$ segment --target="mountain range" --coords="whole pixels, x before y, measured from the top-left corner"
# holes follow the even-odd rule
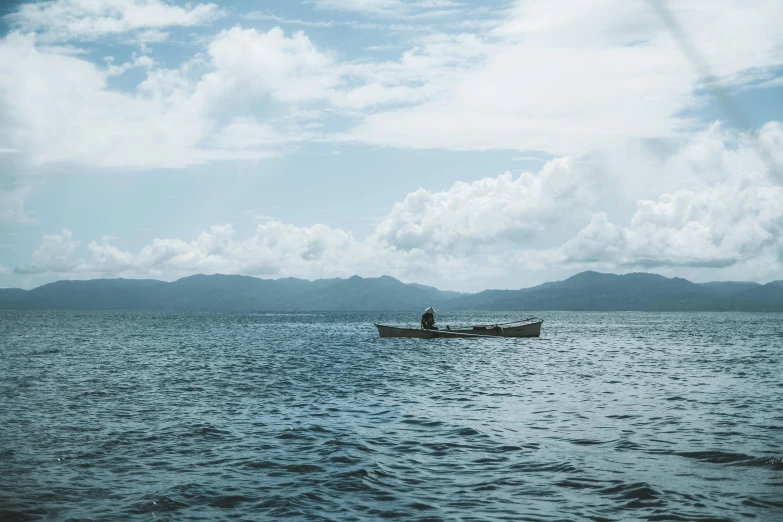
[[[171,282],[136,279],[63,280],[43,285],[32,290],[0,289],[0,309],[144,310],[197,311],[345,311],[352,310],[395,311],[420,310],[427,306],[446,311],[469,310],[539,311],[563,310],[584,311],[783,311],[783,280],[762,284],[750,282],[724,282],[694,283],[682,278],[669,278],[651,273],[611,274],[586,271],[564,280],[518,290],[487,290],[474,294],[442,291],[433,287],[412,283],[407,284],[388,276],[373,278],[352,277],[310,281],[296,278],[266,279],[236,275],[194,275]]]

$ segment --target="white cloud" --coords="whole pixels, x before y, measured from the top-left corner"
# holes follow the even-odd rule
[[[697,73],[646,2],[556,0],[519,2],[511,18],[482,40],[484,44],[482,58],[421,101],[414,99],[414,105],[367,114],[347,137],[361,142],[397,147],[485,150],[490,149],[539,150],[558,155],[578,154],[605,148],[627,139],[674,137],[692,128],[693,122],[680,116],[682,111],[703,103],[694,91],[700,85]],[[717,5],[695,0],[670,5],[717,74],[728,84],[740,84],[783,64],[783,36],[779,29],[783,24],[783,14],[776,2],[764,1],[750,5],[730,0]],[[430,88],[429,80],[445,73],[437,66],[421,76]],[[476,47],[467,39],[462,46],[469,51]],[[736,34],[737,38],[718,38],[718,34]],[[456,69],[450,64],[442,64],[449,71]],[[450,52],[459,44],[453,40]]]
[[[214,70],[202,78],[198,87],[198,95],[210,98],[214,102],[224,100],[224,96],[246,98],[262,95],[270,95],[280,102],[296,102],[328,99],[331,90],[340,82],[334,58],[328,53],[319,51],[303,32],[295,32],[288,38],[280,28],[274,28],[267,32],[235,27],[216,36],[209,45],[208,52]]]
[[[309,21],[278,16],[272,13],[258,11],[254,11],[245,15],[245,19],[255,20],[272,21],[276,23],[287,25],[296,25],[310,27],[328,28],[334,26],[336,22],[323,20],[313,21]],[[336,25],[343,25],[339,23]]]
[[[215,4],[175,6],[159,0],[61,0],[24,4],[9,18],[13,28],[38,34],[9,33],[0,43],[0,149],[3,159],[14,157],[14,170],[0,168],[0,220],[30,221],[24,207],[24,176],[65,168],[94,169],[178,168],[211,161],[261,158],[284,154],[305,141],[350,140],[380,146],[471,150],[508,149],[566,156],[546,163],[537,174],[503,175],[455,185],[443,192],[414,191],[396,205],[366,240],[356,240],[350,232],[319,225],[303,228],[272,221],[262,223],[251,238],[237,239],[232,227],[214,227],[195,240],[157,239],[136,254],[124,252],[108,239],[83,245],[89,260],[63,261],[77,256],[79,246],[66,255],[46,248],[27,270],[43,272],[124,273],[207,270],[297,275],[448,273],[450,279],[505,270],[509,260],[525,256],[529,265],[602,263],[606,266],[746,266],[758,254],[775,266],[779,218],[775,211],[783,171],[768,168],[750,146],[756,141],[780,163],[783,138],[779,123],[769,123],[755,139],[737,135],[718,125],[689,138],[701,125],[681,113],[704,102],[697,74],[648,4],[618,1],[532,0],[516,3],[507,20],[486,32],[417,35],[397,60],[349,59],[318,45],[303,32],[230,28],[199,40],[204,50],[172,69],[163,68],[157,55],[117,56],[117,63],[97,64],[73,45],[40,45],[70,38],[85,40],[115,33],[123,43],[166,40],[165,27],[205,24],[221,13]],[[776,1],[760,0],[751,7],[739,0],[671,2],[672,10],[725,85],[740,88],[774,76],[774,69],[783,65],[783,14]],[[449,0],[417,3],[394,0],[337,3],[323,0],[314,5],[378,16],[417,17],[463,9]],[[133,68],[145,69],[146,77],[133,92],[119,90],[114,79]],[[316,23],[324,29],[350,21]],[[636,201],[636,208],[618,208],[626,201]],[[618,203],[610,201],[615,193],[625,197]]]
[[[73,248],[63,257],[64,248],[51,248],[52,244],[74,244],[67,230],[60,235],[44,236],[44,243],[35,256],[33,264],[14,267],[14,274],[32,276],[53,275],[70,278],[86,278],[112,276],[137,277],[176,277],[196,273],[234,273],[270,277],[295,276],[309,278],[344,277],[359,273],[366,276],[392,274],[405,279],[419,281],[442,272],[452,273],[456,279],[474,277],[480,268],[473,260],[447,254],[431,255],[419,249],[404,251],[394,249],[372,237],[360,242],[349,232],[319,224],[308,227],[299,227],[274,221],[259,224],[254,233],[248,237],[237,240],[232,225],[213,226],[191,241],[176,239],[156,239],[135,254],[121,250],[107,242],[89,242],[87,259],[74,255]]]
[[[16,272],[90,277],[100,275],[182,275],[198,272],[223,272],[265,276],[330,277],[358,274],[368,277],[387,274],[411,281],[426,281],[464,290],[478,290],[487,286],[515,286],[520,274],[566,273],[589,268],[611,271],[653,270],[700,279],[746,279],[767,280],[783,278],[783,186],[756,156],[748,137],[713,125],[676,148],[661,165],[671,176],[686,179],[688,187],[637,200],[636,209],[627,219],[612,220],[604,209],[618,189],[606,172],[618,166],[560,157],[549,161],[537,172],[487,177],[471,183],[459,182],[441,193],[418,189],[393,206],[368,237],[358,240],[351,232],[319,224],[301,228],[262,216],[253,234],[240,239],[231,225],[213,226],[191,241],[172,238],[156,239],[133,255],[114,246],[110,237],[87,243],[88,260],[77,258],[71,232],[46,237],[31,266],[17,267]],[[756,134],[759,141],[776,144],[783,136],[783,126],[770,122]],[[648,161],[643,156],[637,164],[620,161],[631,172]]]
[[[108,35],[126,33],[141,29],[152,29],[173,26],[196,26],[212,21],[221,15],[220,9],[213,3],[192,5],[188,4],[184,7],[174,6],[160,0],[52,0],[39,2],[24,3],[14,12],[7,16],[12,26],[24,32],[39,32],[44,40],[70,40],[74,39],[89,40]]]
[[[79,267],[80,272],[86,270],[101,273],[121,273],[128,270],[133,270],[137,265],[133,255],[127,252],[122,251],[110,242],[116,238],[110,236],[103,236],[100,244],[95,241],[90,241],[88,246],[92,259],[89,265],[82,263]]]
[[[289,25],[313,28],[324,28],[347,27],[353,29],[368,31],[380,31],[394,33],[401,33],[420,34],[437,31],[434,27],[430,25],[393,23],[391,24],[379,21],[359,21],[354,19],[314,20],[304,20],[279,16],[269,12],[255,11],[245,14],[244,19],[270,21],[284,26]],[[377,50],[398,48],[398,45],[384,45],[365,48],[365,50]]]
[[[363,247],[348,233],[321,225],[300,228],[273,221],[258,225],[254,235],[241,241],[234,241],[234,228],[230,225],[213,226],[192,241],[177,239],[156,239],[135,255],[122,251],[104,239],[100,244],[92,240],[88,245],[90,260],[73,260],[73,254],[79,242],[73,240],[70,231],[64,230],[62,234],[44,236],[43,245],[33,254],[33,265],[16,267],[15,272],[22,274],[48,273],[93,274],[155,274],[166,270],[178,273],[190,273],[204,271],[236,272],[265,275],[284,273],[313,273],[336,270],[345,251],[359,252]]]
[[[783,76],[779,76],[773,79],[768,80],[755,86],[761,88],[770,88],[783,87]]]
[[[32,256],[34,264],[27,266],[17,266],[13,271],[18,274],[55,273],[66,273],[78,270],[78,266],[72,261],[72,255],[76,249],[80,245],[80,241],[73,239],[72,232],[64,228],[61,234],[44,235],[42,243]]]
[[[91,52],[87,49],[70,45],[41,45],[38,47],[41,52],[53,54],[76,55],[85,55]]]
[[[350,90],[346,85],[347,77],[392,76],[404,82],[433,63],[414,53],[403,61],[409,75],[400,77],[393,64],[370,66],[341,64],[330,52],[320,51],[301,31],[287,36],[278,27],[266,32],[236,27],[221,32],[210,41],[205,55],[197,55],[177,69],[160,69],[152,56],[131,54],[131,60],[116,66],[111,56],[105,69],[78,56],[47,51],[37,46],[35,36],[10,33],[0,43],[0,100],[5,112],[0,128],[0,136],[9,135],[6,149],[18,150],[34,169],[50,165],[76,165],[87,168],[176,168],[209,161],[267,157],[281,154],[281,146],[316,138],[324,139],[323,132],[316,136],[312,129],[324,115],[324,103],[354,108],[409,99],[409,87],[402,85],[381,86],[373,83]],[[147,75],[135,94],[109,88],[107,78],[121,75],[133,68],[147,68]],[[274,119],[262,119],[266,107],[276,106]],[[301,104],[315,104],[308,114]]]
[[[0,98],[10,113],[2,125],[16,143],[8,144],[30,156],[32,165],[75,164],[87,167],[139,168],[180,167],[216,160],[275,156],[297,141],[350,140],[379,145],[416,148],[537,150],[558,155],[577,155],[613,147],[626,140],[675,137],[694,125],[677,114],[696,103],[697,76],[648,6],[608,0],[587,4],[570,0],[521,2],[508,21],[489,34],[434,34],[417,38],[397,61],[343,60],[336,53],[316,46],[302,31],[287,35],[277,27],[266,32],[234,27],[209,38],[206,50],[175,69],[161,69],[150,55],[135,56],[125,63],[102,69],[78,56],[45,51],[32,36],[12,32],[0,44]],[[736,18],[744,37],[732,40],[711,37],[728,23],[723,17],[704,14],[701,0],[690,0],[676,9],[688,29],[700,15],[708,28],[697,27],[694,40],[705,43],[705,53],[729,82],[741,81],[746,75],[783,63],[777,20],[783,16],[768,1],[751,10],[727,0],[726,11]],[[105,76],[120,75],[132,67],[147,68],[147,77],[133,94],[109,88]],[[311,129],[336,116],[349,125],[346,133],[328,125],[316,133]],[[312,114],[306,126],[292,120],[303,108]],[[40,9],[74,8],[75,3],[41,3]],[[83,9],[105,9],[100,1]],[[201,5],[184,10],[194,14]]]
[[[461,4],[450,0],[418,0],[414,1],[396,0],[314,0],[315,5],[319,8],[347,11],[375,17],[402,17],[415,18],[439,16],[446,14],[451,14],[461,10]]]
[[[585,267],[592,265],[610,270],[637,268],[675,269],[685,267],[716,270],[731,277],[746,279],[751,276],[761,280],[780,277],[783,265],[783,187],[755,154],[748,136],[737,136],[713,126],[709,131],[696,137],[672,158],[667,167],[688,177],[701,172],[705,182],[698,189],[681,189],[655,198],[638,200],[636,211],[627,225],[612,224],[604,211],[594,214],[590,223],[573,238],[550,254],[559,262]],[[763,143],[776,143],[783,138],[783,130],[779,123],[769,123],[762,128],[757,139]]]
[[[275,29],[267,34],[231,30],[221,34],[210,48],[210,62],[206,66],[197,59],[176,70],[155,69],[153,59],[145,55],[133,55],[130,62],[101,69],[80,57],[44,52],[36,47],[34,37],[13,32],[0,42],[0,98],[3,115],[0,131],[6,148],[18,150],[32,169],[52,165],[76,165],[86,168],[175,168],[217,160],[268,157],[279,153],[274,143],[295,141],[296,128],[291,123],[280,130],[280,139],[273,140],[271,123],[259,122],[271,134],[252,150],[239,150],[235,147],[215,148],[237,132],[236,124],[247,120],[231,120],[231,104],[237,100],[268,95],[296,101],[319,95],[319,85],[309,74],[321,63],[328,67],[328,58],[320,54],[300,35],[287,38]],[[111,89],[107,84],[107,77],[119,75],[134,67],[151,68],[137,95]],[[232,52],[251,54],[253,45],[242,47],[242,38],[253,40],[258,58],[252,65],[261,69],[249,74]],[[205,67],[210,71],[193,79],[193,70]],[[231,46],[228,40],[239,39],[241,43]],[[323,73],[324,82],[330,82],[328,73]]]
[[[580,154],[613,147],[625,140],[677,137],[694,123],[679,116],[681,111],[698,103],[696,75],[648,5],[609,0],[587,3],[571,0],[541,1],[520,2],[507,20],[489,34],[433,34],[416,38],[397,61],[343,60],[336,53],[317,47],[302,31],[287,35],[277,27],[266,32],[236,27],[222,31],[207,41],[207,50],[174,69],[161,69],[150,55],[133,56],[125,63],[101,68],[74,54],[74,47],[48,48],[37,46],[35,37],[11,32],[0,44],[0,100],[7,109],[1,130],[13,137],[11,145],[29,157],[32,165],[61,164],[117,168],[178,167],[222,159],[267,157],[282,153],[277,145],[312,140],[350,140],[379,145],[416,148],[537,150],[559,155]],[[730,0],[714,15],[702,0],[677,3],[676,13],[720,75],[733,84],[783,63],[780,30],[783,17],[775,2],[762,1],[752,9]],[[63,0],[22,5],[12,18],[19,27],[39,19],[41,27],[76,20],[85,27],[146,33],[154,41],[165,24],[197,24],[218,12],[213,4],[178,7],[151,0]],[[454,7],[451,2],[413,3],[387,0],[340,5],[344,8],[381,9],[434,9]],[[134,67],[147,68],[147,77],[133,94],[110,88],[105,76],[117,76]],[[328,126],[316,133],[290,121],[303,108],[314,114],[308,123],[320,124],[336,115],[349,124],[347,133]],[[731,24],[736,23],[741,39],[714,38]],[[106,17],[122,21],[112,24],[96,21]],[[159,13],[153,24],[148,13]]]
[[[527,172],[515,177],[508,173],[470,183],[458,182],[447,191],[432,193],[420,188],[395,206],[364,241],[356,239],[350,232],[320,224],[307,227],[298,227],[273,220],[261,222],[250,237],[237,239],[232,225],[213,226],[190,242],[180,239],[156,239],[135,254],[123,251],[111,244],[112,237],[88,244],[89,259],[70,259],[64,263],[60,252],[42,248],[33,265],[18,267],[17,273],[64,273],[86,276],[105,274],[143,275],[169,273],[222,272],[270,276],[329,277],[333,276],[390,274],[407,279],[447,276],[455,281],[501,272],[502,266],[492,261],[507,249],[518,249],[534,236],[561,222],[570,222],[582,215],[586,219],[589,202],[594,201],[602,180],[568,158],[551,160],[536,175]],[[56,236],[46,236],[45,244],[53,243]],[[53,252],[54,260],[45,256],[45,252]],[[72,240],[69,232],[63,243]]]
[[[77,57],[42,52],[35,48],[35,38],[12,32],[0,45],[0,98],[4,102],[6,114],[1,130],[10,135],[14,147],[20,150],[33,166],[57,163],[105,167],[176,166],[195,161],[188,154],[199,137],[204,124],[187,113],[106,88],[106,73],[92,64]]]
[[[362,117],[373,112],[368,109],[392,105],[405,107],[438,99],[493,51],[494,46],[475,35],[467,34],[435,34],[416,38],[414,46],[401,54],[397,61],[342,63],[341,71],[345,81],[341,89],[335,91],[328,101],[337,108],[364,111],[354,115]],[[353,139],[353,134],[348,133],[344,139]]]
[[[169,33],[167,32],[156,29],[149,29],[147,30],[139,31],[129,39],[129,43],[138,44],[142,46],[142,50],[146,49],[146,44],[165,42],[169,37]]]
[[[314,0],[317,7],[328,9],[334,9],[373,14],[382,14],[395,13],[406,8],[406,3],[401,0],[347,0],[343,1],[337,0]]]
[[[144,68],[148,69],[156,64],[151,57],[144,55],[138,55],[134,52],[131,57],[131,60],[120,65],[114,65],[114,57],[110,56],[103,58],[107,65],[105,72],[106,75],[110,77],[123,75],[128,70],[136,68]]]
[[[595,203],[602,182],[586,169],[580,169],[572,159],[562,158],[548,161],[537,175],[525,171],[515,178],[509,172],[494,178],[485,178],[470,184],[458,181],[449,191],[434,193],[421,189],[408,195],[403,202],[395,204],[391,212],[378,226],[375,233],[376,237],[401,250],[420,249],[429,253],[450,252],[464,254],[479,248],[501,245],[526,243],[534,235],[548,229],[556,222],[576,219]]]
[[[769,268],[779,271],[783,247],[783,187],[773,187],[763,184],[760,176],[748,175],[701,192],[683,191],[663,195],[656,200],[645,200],[638,202],[638,209],[628,226],[618,226],[609,222],[605,213],[593,215],[592,222],[561,248],[565,262],[583,263],[597,263],[621,268],[636,267],[643,268],[678,267],[724,268],[755,260],[767,254],[779,261]]]

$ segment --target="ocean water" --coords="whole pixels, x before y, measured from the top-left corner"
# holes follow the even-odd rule
[[[75,312],[1,312],[0,317],[0,520],[367,520],[396,517],[411,520],[783,520],[783,314],[699,313],[541,313],[545,321],[540,339],[380,339],[372,322],[417,324],[416,313],[228,314]],[[439,314],[439,325],[499,321],[516,317],[509,314]]]

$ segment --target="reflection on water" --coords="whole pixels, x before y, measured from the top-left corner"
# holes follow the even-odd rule
[[[0,326],[0,519],[40,519],[173,518],[179,520],[237,517],[361,520],[395,515],[414,520],[463,519],[489,520],[620,519],[670,520],[783,519],[783,314],[546,313],[540,339],[380,339],[371,322],[417,325],[417,314],[222,314],[2,312]],[[507,314],[438,315],[438,324],[486,323],[517,318]]]

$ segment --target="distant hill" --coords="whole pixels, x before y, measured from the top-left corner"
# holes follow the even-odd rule
[[[697,284],[681,278],[667,278],[658,274],[638,273],[619,275],[586,271],[562,281],[546,283],[535,287],[518,290],[488,290],[477,294],[461,296],[448,302],[449,308],[461,310],[508,310],[649,311],[783,311],[783,286],[775,282],[763,285],[757,283],[731,282],[717,282]]]
[[[697,284],[681,278],[672,278],[646,273],[618,275],[588,271],[577,274],[568,279],[519,290],[488,290],[475,294],[448,292],[418,284],[405,284],[391,277],[304,280],[295,278],[267,279],[235,275],[193,275],[170,283],[153,280],[103,279],[80,281],[59,281],[30,290],[0,289],[0,309],[150,310],[191,311],[289,311],[300,310],[344,311],[353,310],[418,311],[430,305],[442,310],[543,311],[547,310],[604,311],[783,311],[783,280],[764,284],[748,282],[714,282]]]
[[[756,289],[762,286],[761,284],[753,282],[710,282],[700,284],[703,288],[707,289],[711,292],[718,295],[735,296],[747,291]]]
[[[461,294],[416,284],[405,284],[391,277],[363,278],[356,276],[346,279],[323,279],[312,281],[294,278],[276,279],[261,279],[247,276],[214,274],[189,276],[170,283],[153,280],[113,279],[101,279],[81,281],[58,281],[28,291],[17,289],[0,289],[0,309],[50,309],[117,310],[228,311],[358,310],[419,310],[431,305],[436,307]]]

